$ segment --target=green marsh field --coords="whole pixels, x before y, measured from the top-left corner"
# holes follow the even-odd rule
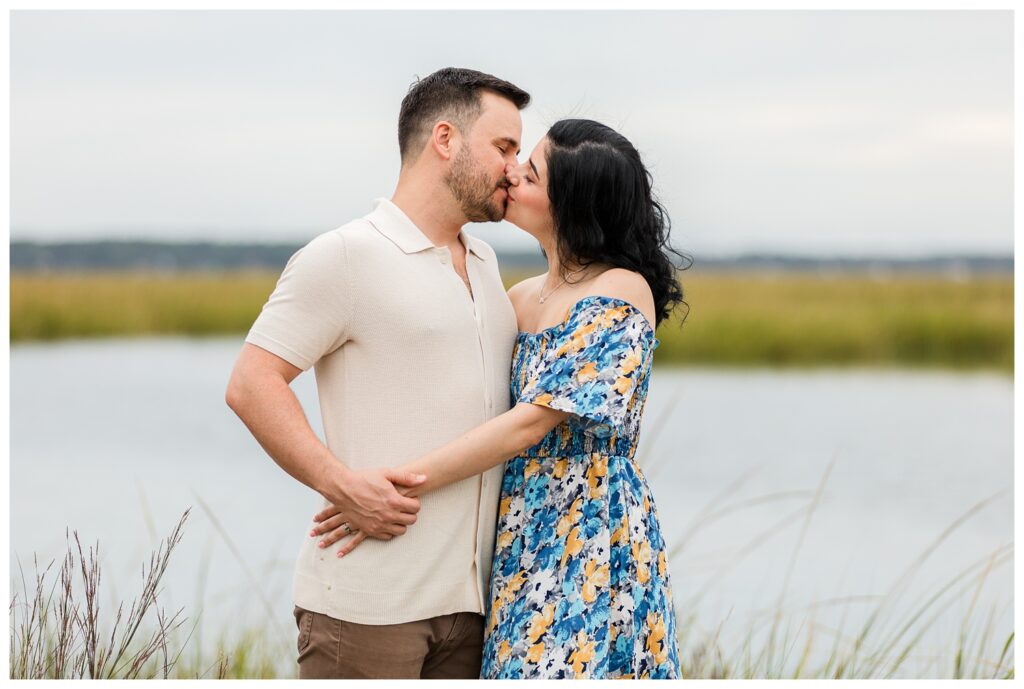
[[[689,308],[680,308],[675,318],[661,325],[657,333],[661,343],[655,359],[660,364],[751,366],[780,366],[865,365],[1013,370],[1013,280],[1010,274],[984,275],[959,279],[926,273],[874,276],[852,273],[701,273],[691,270],[681,276]],[[245,333],[276,283],[276,272],[154,272],[11,273],[10,334],[12,343],[80,338],[147,336],[224,336]],[[524,276],[507,275],[508,285]]]

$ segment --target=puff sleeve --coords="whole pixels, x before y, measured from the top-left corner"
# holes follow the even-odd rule
[[[658,344],[644,315],[629,303],[605,297],[589,297],[578,302],[561,328],[554,332],[541,356],[537,369],[526,382],[517,401],[535,404],[570,413],[577,417],[585,432],[597,437],[607,437],[623,426],[639,378],[645,369],[644,364]]]

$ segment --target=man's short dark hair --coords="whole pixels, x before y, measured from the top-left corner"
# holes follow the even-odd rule
[[[443,119],[450,121],[465,132],[472,124],[482,111],[480,91],[490,91],[511,101],[521,110],[530,102],[530,94],[507,81],[472,69],[447,67],[414,82],[402,102],[399,116],[398,133],[401,158],[403,163],[414,160],[423,147],[436,122]]]

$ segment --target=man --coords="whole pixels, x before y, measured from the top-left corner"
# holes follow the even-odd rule
[[[294,580],[300,678],[475,678],[479,674],[501,466],[417,499],[404,496],[395,486],[415,486],[423,479],[390,469],[507,410],[510,361],[516,332],[515,316],[500,279],[493,249],[460,229],[468,221],[500,221],[507,201],[505,166],[515,164],[521,137],[520,109],[528,105],[530,94],[501,79],[469,69],[445,68],[414,83],[403,100],[399,117],[400,177],[391,200],[381,199],[369,215],[317,237],[293,256],[248,335],[229,382],[226,400],[269,454],[286,472],[322,495],[321,508],[337,504],[357,539],[368,539],[341,559],[308,537],[300,550]],[[314,366],[327,446],[314,435],[289,384],[299,373]],[[391,539],[415,522],[415,529],[401,539]]]

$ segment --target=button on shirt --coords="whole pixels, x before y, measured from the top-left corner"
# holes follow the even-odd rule
[[[292,256],[246,340],[304,370],[314,367],[327,447],[352,470],[397,466],[444,444],[509,408],[510,361],[517,330],[515,315],[502,284],[493,250],[485,242],[461,232],[473,297],[451,264],[450,250],[434,245],[395,204],[381,198],[370,215],[318,236]],[[348,621],[365,624],[394,624],[462,611],[485,613],[502,465],[421,496],[417,521],[404,534],[387,541],[368,539],[344,558],[336,558],[337,547],[317,548],[318,539],[303,533],[294,579],[294,602],[300,607]],[[310,515],[328,505],[319,495]]]

